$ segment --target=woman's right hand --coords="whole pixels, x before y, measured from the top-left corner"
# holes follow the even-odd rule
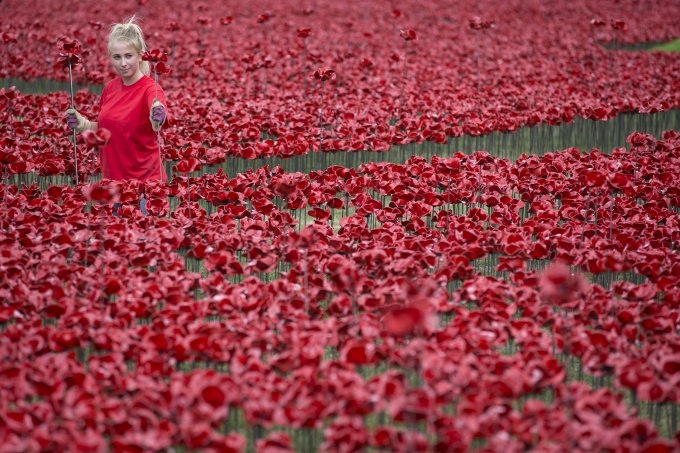
[[[72,108],[68,108],[65,113],[67,126],[71,129],[79,133],[86,129],[88,121],[78,112]]]

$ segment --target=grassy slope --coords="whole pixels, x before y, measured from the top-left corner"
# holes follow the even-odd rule
[[[680,38],[677,39],[666,43],[660,44],[656,46],[649,50],[655,51],[676,52],[680,52]]]

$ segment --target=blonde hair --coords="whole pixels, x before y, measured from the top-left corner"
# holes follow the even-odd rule
[[[142,29],[137,23],[137,18],[133,15],[126,23],[119,23],[112,25],[108,40],[108,48],[110,53],[113,43],[122,41],[130,44],[133,48],[140,56],[147,50]],[[148,76],[150,75],[150,65],[148,61],[140,61],[140,69],[142,73]]]

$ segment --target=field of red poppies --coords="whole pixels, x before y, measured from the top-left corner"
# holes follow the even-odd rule
[[[680,38],[680,5],[676,0],[477,1],[219,1],[137,0],[63,1],[58,11],[48,0],[3,0],[0,6],[0,171],[0,451],[157,451],[650,452],[680,452],[680,77],[680,54],[648,50],[653,44]],[[63,117],[71,102],[85,115],[95,118],[101,85],[111,77],[105,44],[110,24],[139,15],[156,78],[167,94],[170,119],[162,130],[162,153],[170,178],[167,184],[101,180],[98,154],[105,132],[72,138]],[[140,196],[147,197],[148,216],[139,211]]]

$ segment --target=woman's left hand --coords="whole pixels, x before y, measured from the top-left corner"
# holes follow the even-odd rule
[[[154,99],[151,107],[150,114],[150,120],[154,131],[160,130],[161,125],[165,122],[166,118],[166,111],[165,107],[158,99]]]

